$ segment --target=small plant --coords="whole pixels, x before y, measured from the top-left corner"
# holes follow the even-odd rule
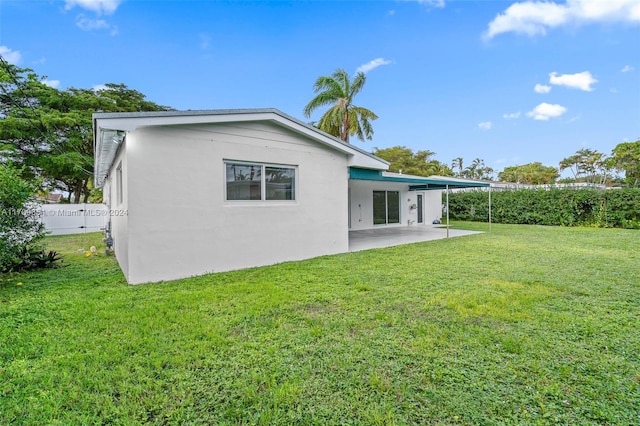
[[[21,256],[22,262],[15,267],[16,271],[22,271],[39,269],[59,268],[64,261],[62,256],[55,250],[46,251],[43,249],[34,249],[30,250],[25,247]]]

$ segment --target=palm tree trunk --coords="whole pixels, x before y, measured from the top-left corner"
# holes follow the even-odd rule
[[[349,111],[350,110],[346,109],[345,114],[345,119],[344,117],[343,125],[341,131],[341,139],[346,142],[349,143]]]

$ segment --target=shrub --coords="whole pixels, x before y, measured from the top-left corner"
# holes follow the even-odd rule
[[[585,226],[631,228],[640,229],[640,188],[626,188],[611,190],[585,189],[540,189],[536,190],[528,189],[492,192],[492,221],[496,223],[554,225],[569,226]],[[488,221],[488,192],[484,191],[455,192],[449,195],[450,218],[458,220],[481,221]]]
[[[0,165],[0,272],[5,272],[22,269],[26,266],[32,264],[29,260],[34,254],[42,250],[39,243],[45,234],[44,226],[39,219],[40,214],[37,203],[33,200],[34,187],[19,177],[18,170],[10,166]]]

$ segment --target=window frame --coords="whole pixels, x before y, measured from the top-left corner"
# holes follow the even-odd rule
[[[298,195],[298,166],[289,164],[249,161],[239,160],[223,159],[223,190],[225,203],[252,204],[264,203],[269,204],[280,203],[293,204],[297,203]],[[260,166],[260,199],[230,199],[228,190],[227,169],[228,165],[251,166]],[[291,199],[278,199],[268,198],[266,177],[268,168],[277,169],[287,169],[293,171],[291,197]]]

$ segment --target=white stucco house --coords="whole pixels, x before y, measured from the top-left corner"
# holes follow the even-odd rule
[[[387,162],[274,109],[248,109],[244,110],[179,111],[94,114],[95,186],[104,190],[104,200],[110,211],[109,231],[117,259],[129,284],[161,281],[345,252],[349,251],[349,231],[380,227],[425,226],[442,216],[442,190],[447,183],[441,180],[389,173]]]

